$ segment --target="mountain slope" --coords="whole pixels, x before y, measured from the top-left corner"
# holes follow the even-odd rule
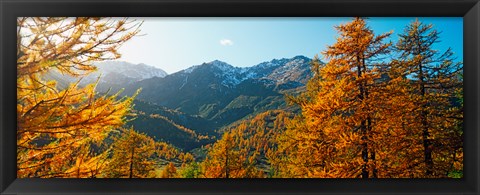
[[[147,79],[127,85],[125,90],[126,94],[133,94],[136,89],[141,88],[143,89],[137,98],[183,112],[192,115],[198,115],[206,119],[214,121],[218,123],[227,124],[243,117],[255,108],[260,109],[259,103],[266,99],[278,101],[283,101],[283,91],[293,89],[304,86],[311,74],[309,65],[310,59],[303,56],[297,56],[293,58],[268,61],[251,67],[239,68],[220,61],[214,61],[191,67],[187,69],[167,76],[163,78],[155,78]],[[232,107],[231,104],[236,104],[236,107]],[[244,101],[253,101],[254,103]]]
[[[96,78],[101,72],[106,78],[108,74],[112,73],[124,76],[130,78],[132,82],[155,77],[166,77],[167,73],[161,69],[148,65],[142,63],[138,64],[133,64],[128,62],[120,61],[106,61],[100,62],[95,64],[98,69],[97,73],[90,75]]]
[[[166,76],[160,71],[152,72],[151,67],[144,65],[136,65],[124,62],[108,62],[98,65],[99,71],[82,79],[82,83],[94,82],[101,73],[101,77],[97,89],[101,93],[111,89],[111,93],[115,93],[121,89],[125,89],[122,95],[131,95],[141,88],[141,92],[137,97],[134,103],[134,112],[138,115],[126,124],[140,131],[144,132],[158,140],[166,141],[182,149],[187,150],[212,142],[214,137],[219,137],[219,129],[235,122],[269,110],[287,109],[284,93],[295,93],[304,89],[305,84],[311,75],[309,58],[302,56],[296,56],[292,58],[276,59],[250,67],[239,68],[218,60],[194,66],[189,68]],[[65,85],[72,81],[61,75],[52,74],[51,77],[57,80],[66,80],[58,83]],[[140,72],[149,72],[144,75]]]
[[[128,84],[125,88],[125,94],[130,95],[137,89],[142,88],[142,92],[138,95],[137,99],[159,105],[185,114],[204,119],[204,122],[189,126],[193,130],[200,133],[208,133],[212,135],[213,131],[240,119],[272,109],[286,109],[284,93],[289,91],[302,90],[311,74],[309,62],[309,58],[302,56],[296,56],[289,59],[276,59],[250,67],[239,68],[218,60],[194,66],[162,78],[155,77]]]
[[[65,88],[68,84],[76,82],[80,80],[80,85],[84,85],[96,82],[99,77],[100,77],[97,88],[100,91],[106,91],[111,87],[115,92],[122,88],[126,85],[132,83],[142,80],[157,77],[163,77],[167,76],[167,73],[161,69],[148,65],[142,63],[140,64],[133,64],[128,62],[118,61],[105,61],[93,64],[98,68],[95,72],[93,72],[82,78],[77,78],[66,75],[64,75],[57,71],[51,71],[45,75],[45,79],[53,79],[58,81],[59,88]]]

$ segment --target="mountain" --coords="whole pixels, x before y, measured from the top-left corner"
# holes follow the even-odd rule
[[[96,64],[99,73],[105,74],[106,76],[111,73],[118,74],[122,75],[131,79],[132,82],[150,78],[157,77],[164,77],[168,75],[164,70],[142,63],[138,64],[133,64],[128,62],[120,61],[107,61],[101,62]]]
[[[191,74],[199,68],[205,67],[209,67],[214,76],[221,80],[221,84],[227,87],[234,87],[246,80],[251,79],[260,79],[267,80],[277,85],[293,82],[301,83],[301,85],[306,83],[310,74],[310,66],[309,62],[312,60],[307,57],[303,56],[296,56],[290,59],[284,58],[271,60],[273,61],[263,62],[255,66],[239,68],[218,60],[200,65],[193,66],[187,69],[180,71],[180,73]]]
[[[175,110],[162,106],[152,103],[143,101],[138,99],[134,101],[134,108],[133,108],[136,112],[140,112],[146,115],[159,115],[166,118],[171,121],[171,122],[192,130],[194,129],[195,133],[199,135],[215,135],[214,130],[216,126],[210,121],[203,118],[199,116],[194,116]]]
[[[99,82],[97,88],[101,91],[105,91],[111,88],[115,89],[119,89],[128,84],[142,80],[157,77],[163,77],[167,76],[167,73],[161,69],[148,65],[142,63],[136,64],[131,63],[122,61],[105,61],[93,64],[97,67],[97,71],[93,72],[86,76],[82,78],[79,84],[84,85],[95,82],[100,76]],[[59,87],[62,88],[66,87],[70,83],[74,83],[80,79],[61,74],[61,73],[56,71],[52,71],[46,74],[46,79],[54,79],[59,81]]]
[[[94,82],[100,75],[101,77],[97,88],[101,90],[105,90],[111,87],[116,88],[121,88],[126,85],[135,82],[146,79],[153,78],[161,78],[167,76],[167,74],[164,70],[148,65],[142,63],[138,64],[133,64],[128,62],[120,61],[106,61],[104,62],[96,63],[97,71],[89,75],[83,79],[85,83],[89,83]]]
[[[227,63],[218,60],[194,66],[189,68],[166,76],[162,78],[156,77],[131,83],[125,86],[125,94],[130,95],[134,93],[137,89],[142,88],[142,92],[137,97],[137,99],[153,103],[194,116],[198,116],[212,122],[212,128],[217,128],[231,123],[249,115],[265,111],[271,109],[285,108],[284,93],[304,86],[311,74],[309,62],[312,60],[303,56],[296,56],[292,58],[276,59],[250,67],[235,67]]]
[[[82,79],[81,84],[93,83],[101,75],[97,88],[100,93],[110,90],[112,94],[124,88],[122,95],[133,95],[138,89],[142,89],[135,101],[133,111],[136,116],[128,120],[127,127],[133,126],[136,130],[143,132],[157,140],[168,142],[183,150],[190,150],[211,143],[222,134],[222,129],[236,122],[270,110],[287,109],[294,112],[299,108],[286,106],[284,93],[292,94],[304,90],[305,85],[311,75],[310,66],[311,59],[303,56],[296,56],[292,58],[275,59],[249,67],[235,67],[227,63],[218,60],[193,66],[184,70],[168,75],[162,70],[143,64],[133,64],[126,62],[115,62],[111,61],[96,64],[99,70]],[[64,76],[59,73],[49,73],[47,77],[58,81],[59,85],[64,87],[79,79]]]
[[[142,113],[138,113],[134,112],[136,115],[135,119],[128,122],[127,126],[132,127],[137,131],[144,133],[153,138],[154,140],[166,142],[184,150],[189,150],[201,146],[200,139],[194,131],[187,128],[181,126],[173,122],[167,118],[160,115],[146,115]]]

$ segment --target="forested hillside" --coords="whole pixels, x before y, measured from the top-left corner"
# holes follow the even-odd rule
[[[301,55],[290,58],[275,59],[247,67],[236,67],[218,60],[203,63],[171,74],[149,65],[114,61],[122,56],[118,49],[140,33],[142,22],[133,19],[105,18],[41,18],[19,17],[17,21],[17,177],[64,178],[459,178],[463,177],[463,65],[450,48],[438,49],[435,45],[445,37],[432,25],[417,19],[409,24],[400,32],[374,32],[368,25],[368,19],[358,17],[334,27],[337,34],[335,41],[319,54],[310,58]],[[318,51],[325,47],[318,45]]]

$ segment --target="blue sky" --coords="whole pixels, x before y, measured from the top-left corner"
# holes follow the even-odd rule
[[[311,58],[325,49],[327,45],[334,44],[337,34],[333,26],[350,21],[350,17],[336,18],[322,17],[324,18],[136,18],[144,21],[140,31],[141,36],[135,37],[120,48],[122,56],[120,60],[135,63],[143,63],[161,68],[170,74],[204,62],[209,62],[215,60],[220,60],[239,67],[252,66],[265,61],[282,58],[290,58],[300,54]],[[452,18],[439,17],[435,18],[419,18],[421,22],[432,23],[437,30],[441,31],[440,38],[440,43],[436,44],[436,49],[443,51],[449,47],[452,48],[459,60],[463,60],[463,21],[462,17]],[[392,42],[397,40],[397,33],[401,33],[406,25],[416,18],[374,18],[367,19],[367,24],[378,34],[393,30]]]

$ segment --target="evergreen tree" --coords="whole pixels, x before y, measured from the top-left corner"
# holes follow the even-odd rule
[[[191,162],[191,163],[183,167],[183,168],[179,173],[182,178],[200,178],[202,173],[201,174],[201,169],[199,163],[195,162]]]

